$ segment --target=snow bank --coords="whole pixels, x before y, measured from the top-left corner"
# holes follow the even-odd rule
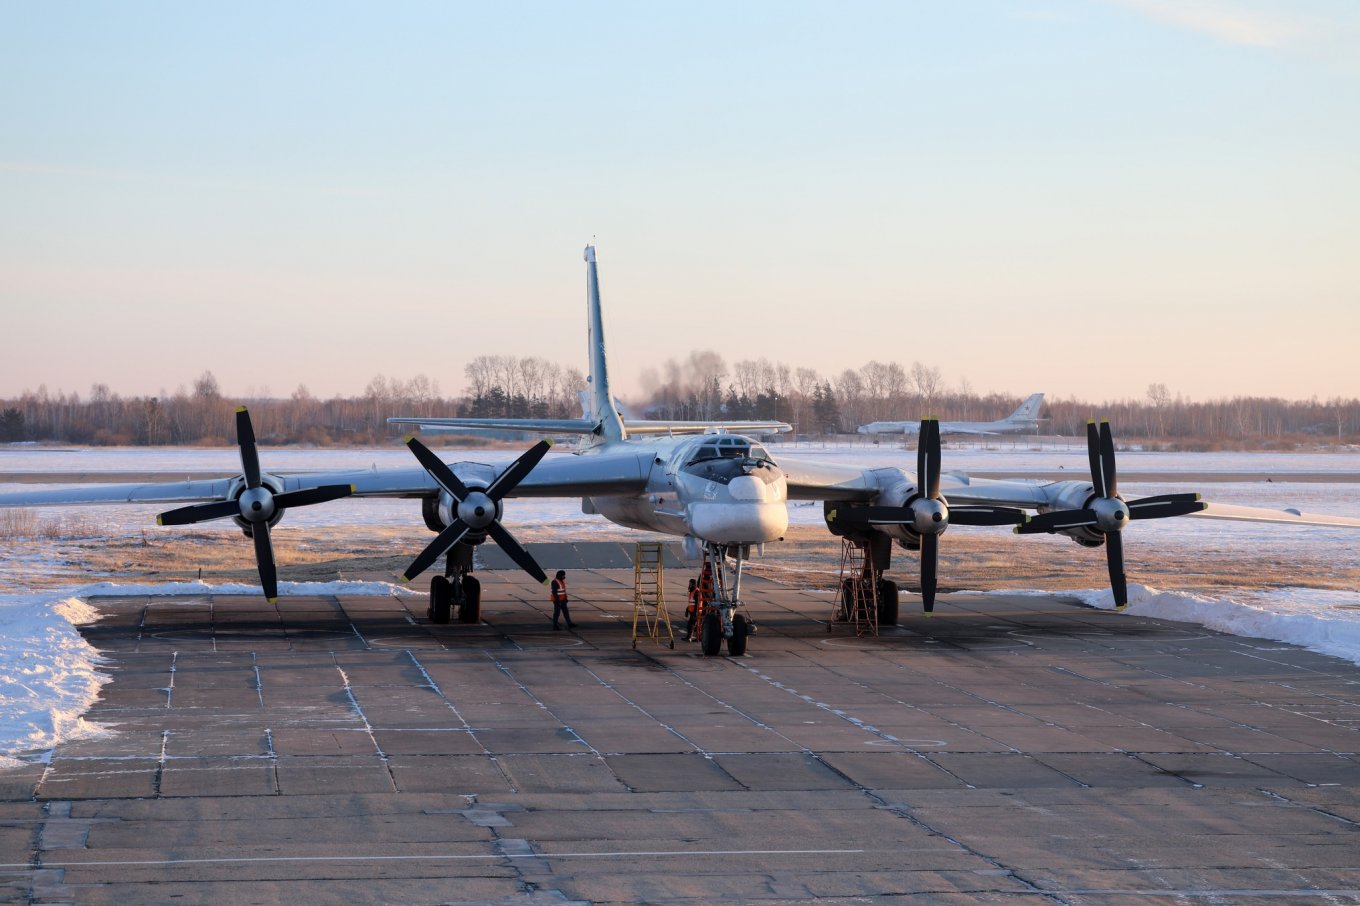
[[[1129,614],[1192,623],[1217,631],[1235,635],[1290,643],[1360,664],[1360,592],[1296,588],[1242,592],[1224,597],[1210,597],[1178,592],[1163,592],[1143,585],[1129,585]],[[1101,609],[1114,609],[1113,597],[1109,588],[1075,593],[1085,604]]]
[[[96,671],[102,659],[94,648],[86,642],[75,627],[97,619],[97,611],[77,597],[61,594],[41,596],[0,596],[0,767],[19,763],[12,757],[15,753],[48,750],[60,742],[99,734],[104,730],[83,718],[108,678]]]

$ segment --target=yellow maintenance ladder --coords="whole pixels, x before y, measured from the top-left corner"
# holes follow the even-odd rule
[[[636,648],[639,637],[645,637],[661,645],[663,628],[671,650],[675,647],[674,633],[666,610],[664,590],[663,544],[654,542],[636,542],[634,554],[635,573],[632,646]]]

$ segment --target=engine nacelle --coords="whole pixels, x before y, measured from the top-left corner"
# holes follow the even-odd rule
[[[1089,482],[1069,481],[1062,484],[1061,488],[1053,498],[1052,506],[1038,508],[1040,513],[1054,511],[1076,510],[1086,508],[1095,498],[1094,486]],[[1082,527],[1062,530],[1056,533],[1065,535],[1080,545],[1087,547],[1099,547],[1105,543],[1105,534],[1090,527]]]
[[[274,495],[283,494],[283,483],[278,477],[265,473],[261,473],[261,485]],[[244,476],[239,476],[231,480],[227,492],[227,499],[238,500],[247,489]],[[253,538],[253,528],[252,524],[239,515],[233,515],[232,519],[241,529],[244,535],[249,538]],[[282,519],[285,508],[275,508],[272,514],[267,521],[267,525],[272,529]]]
[[[883,487],[873,505],[891,507],[904,507],[920,494],[914,482],[910,481],[901,469],[890,468],[877,470],[872,474],[882,483]],[[908,524],[874,526],[870,532],[887,535],[905,549],[914,551],[920,549],[920,534]],[[826,501],[824,505],[824,513],[827,517],[834,510],[843,511],[854,508],[854,504]],[[835,521],[826,519],[827,528],[835,535],[845,535],[846,531],[838,527]]]
[[[422,499],[422,516],[427,527],[433,532],[437,533],[451,525],[457,516],[458,502],[446,491],[441,491],[437,497],[427,497]],[[486,540],[488,533],[484,530],[471,530],[464,536],[461,543],[472,545],[480,544]],[[488,485],[474,481],[464,481],[469,491],[484,491]],[[503,502],[497,501],[495,505],[495,520],[499,521],[503,515]]]

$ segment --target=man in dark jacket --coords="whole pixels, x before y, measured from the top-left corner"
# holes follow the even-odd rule
[[[550,585],[551,598],[553,605],[553,613],[552,622],[554,631],[560,631],[559,617],[564,618],[568,630],[574,629],[574,623],[571,618],[568,606],[568,597],[566,583],[566,574],[564,570],[558,570]]]

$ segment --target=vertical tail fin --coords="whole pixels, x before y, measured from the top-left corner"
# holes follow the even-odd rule
[[[621,440],[627,436],[622,421],[614,405],[609,383],[595,248],[587,245],[584,255],[587,266],[588,345],[589,377],[589,417],[598,423],[598,436],[604,441]]]
[[[1008,421],[1031,420],[1037,419],[1042,406],[1044,393],[1036,393],[1029,396],[1007,419]]]

